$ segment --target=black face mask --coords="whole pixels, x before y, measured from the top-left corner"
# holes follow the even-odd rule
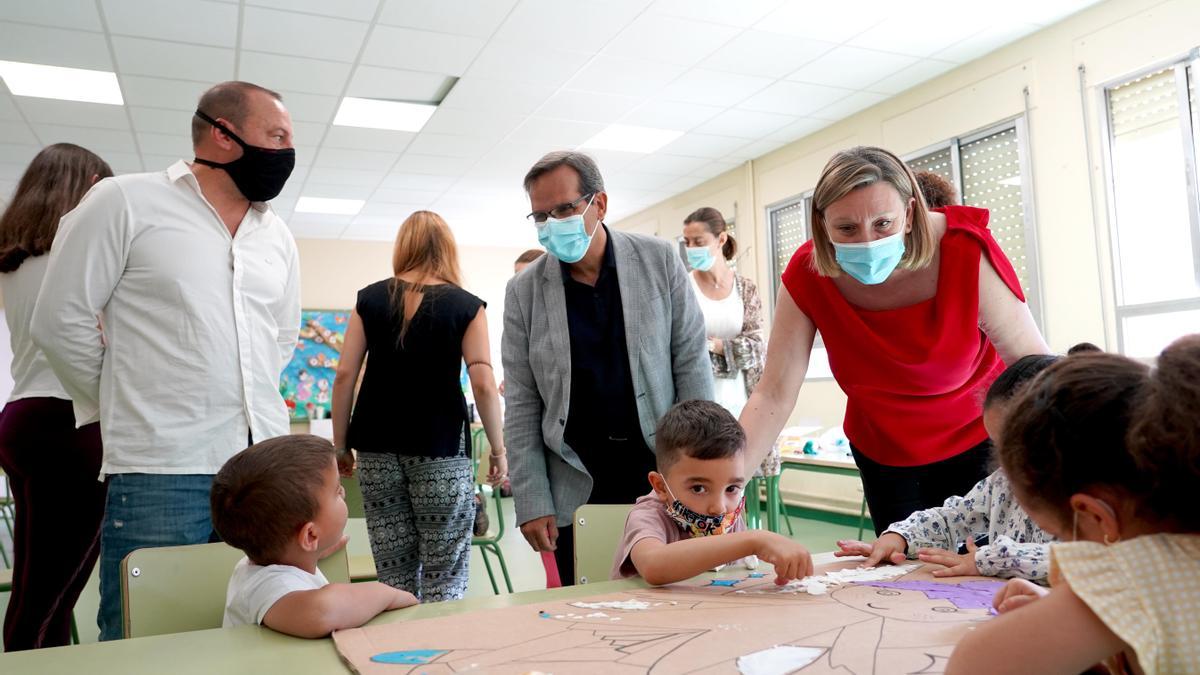
[[[269,201],[280,193],[294,168],[295,162],[295,150],[291,148],[285,149],[272,149],[249,145],[225,126],[198,109],[194,115],[217,128],[243,148],[243,155],[234,161],[223,163],[197,158],[193,159],[196,163],[225,171],[246,199],[256,202]]]

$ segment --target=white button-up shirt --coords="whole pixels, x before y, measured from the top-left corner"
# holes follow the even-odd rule
[[[246,446],[249,433],[257,441],[289,433],[288,412],[279,391],[279,378],[295,347],[300,321],[299,259],[294,239],[283,221],[266,204],[253,203],[233,236],[203,194],[187,163],[180,161],[165,171],[121,176],[100,181],[60,223],[31,325],[34,339],[73,401],[77,425],[100,420],[104,447],[102,473],[215,474],[228,458]],[[98,315],[103,319],[104,341],[97,331]]]

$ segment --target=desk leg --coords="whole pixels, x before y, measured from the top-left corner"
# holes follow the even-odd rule
[[[780,507],[779,475],[765,477],[767,496],[767,529],[774,533],[780,533],[781,530],[779,521]]]

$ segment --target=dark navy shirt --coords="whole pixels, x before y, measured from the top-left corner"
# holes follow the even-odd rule
[[[646,473],[655,468],[654,456],[644,441],[637,410],[626,339],[622,300],[612,240],[608,237],[602,265],[594,287],[571,278],[570,265],[560,262],[563,280],[571,348],[571,391],[564,440],[579,456],[594,479],[591,502],[631,503],[647,490]]]

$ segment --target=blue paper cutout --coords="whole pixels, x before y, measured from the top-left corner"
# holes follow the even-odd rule
[[[714,579],[710,581],[710,586],[715,586],[732,587],[741,581],[740,579]]]
[[[544,611],[540,611],[539,614],[539,618],[547,619],[552,618],[550,614]]]
[[[412,665],[420,665],[429,663],[439,656],[448,652],[447,650],[419,649],[415,650],[395,651],[382,653],[372,656],[370,660],[378,663]]]
[[[756,573],[758,572],[754,573],[750,573],[747,578],[754,579],[760,578],[764,578],[766,574],[762,573]]]

